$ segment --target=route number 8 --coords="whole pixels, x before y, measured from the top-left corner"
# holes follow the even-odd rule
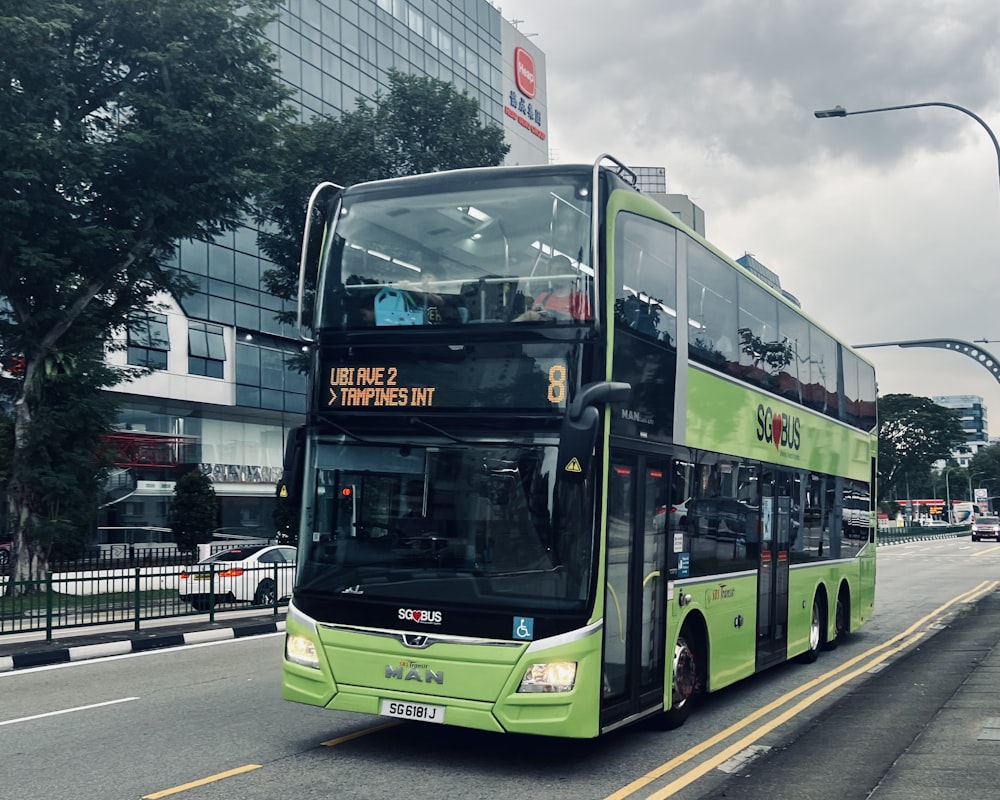
[[[549,381],[547,394],[547,398],[550,403],[557,404],[561,404],[565,403],[567,395],[566,378],[566,367],[563,365],[555,365],[549,368],[548,375]]]

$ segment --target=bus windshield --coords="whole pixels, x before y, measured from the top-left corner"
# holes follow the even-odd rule
[[[542,321],[557,324],[584,323],[591,318],[594,305],[594,274],[590,250],[591,197],[589,173],[581,171],[563,176],[550,174],[529,180],[497,178],[488,182],[446,180],[431,192],[416,190],[404,180],[395,188],[385,183],[347,194],[337,216],[320,283],[321,327],[354,329],[407,325],[453,325]]]
[[[445,601],[475,606],[529,608],[551,611],[579,611],[584,607],[590,583],[594,536],[589,485],[556,483],[556,446],[532,445],[385,446],[349,443],[319,445],[314,480],[314,521],[311,541],[300,541],[297,596],[364,595],[358,599],[398,601],[415,604]]]

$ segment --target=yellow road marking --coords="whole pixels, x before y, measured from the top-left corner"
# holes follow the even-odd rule
[[[923,638],[928,631],[916,631],[956,603],[973,600],[993,590],[1000,582],[985,582],[951,599],[888,640],[856,656],[755,711],[738,722],[647,773],[619,790],[607,796],[604,800],[622,800],[732,736],[741,730],[796,698],[879,653],[885,651],[873,660],[850,672],[805,698],[756,731],[744,737],[719,754],[654,794],[648,796],[647,800],[663,800],[699,778],[774,729],[798,714],[813,702]]]
[[[262,765],[256,764],[249,764],[243,766],[171,788],[142,796],[141,800],[155,800],[172,795],[234,776],[252,771],[261,768]]]
[[[322,742],[321,745],[331,747],[371,734],[402,724],[403,720],[378,725],[336,738]]]
[[[993,553],[1000,550],[1000,544],[994,546],[984,550],[980,550],[973,555],[973,557],[979,557],[986,554]]]

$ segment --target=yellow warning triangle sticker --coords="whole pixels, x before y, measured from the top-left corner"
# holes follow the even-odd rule
[[[577,458],[573,457],[565,467],[565,471],[569,472],[578,473],[582,472],[581,466]]]
[[[279,496],[282,498],[287,498],[288,496],[287,486],[283,485],[282,485],[280,489]]]

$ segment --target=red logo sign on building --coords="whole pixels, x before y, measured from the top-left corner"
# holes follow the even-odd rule
[[[528,51],[521,47],[516,47],[514,53],[514,61],[516,85],[519,91],[529,99],[534,98],[536,91],[536,76],[534,59]]]

